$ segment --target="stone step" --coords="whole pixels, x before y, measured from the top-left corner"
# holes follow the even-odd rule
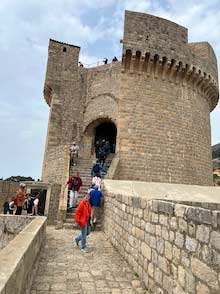
[[[70,173],[69,171],[70,176],[74,175],[76,171],[80,171],[80,176],[82,180],[83,184],[79,196],[78,194],[78,199],[77,203],[79,203],[83,197],[85,193],[87,193],[89,188],[91,187],[92,180],[91,173],[91,169],[93,165],[95,158],[84,158],[78,157],[78,161],[76,166],[71,166],[70,169]],[[66,226],[70,225],[72,226],[71,222],[73,222],[73,215],[76,209],[74,209],[70,212],[67,208],[66,219]],[[106,171],[106,172],[102,173],[103,179],[104,177],[104,176],[107,172],[108,169],[111,164],[114,154],[110,154],[108,158],[106,159],[104,167]]]
[[[73,224],[74,223],[73,214],[72,214],[71,218],[66,218],[65,223]]]

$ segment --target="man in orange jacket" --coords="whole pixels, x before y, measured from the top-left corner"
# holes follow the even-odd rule
[[[82,245],[81,250],[82,252],[87,253],[88,252],[87,247],[86,240],[87,234],[88,236],[90,232],[90,228],[89,221],[91,217],[91,206],[89,202],[90,198],[89,194],[86,194],[79,204],[75,213],[74,218],[76,223],[80,226],[81,234],[77,237],[75,239],[77,246],[79,246],[79,242],[82,241]]]

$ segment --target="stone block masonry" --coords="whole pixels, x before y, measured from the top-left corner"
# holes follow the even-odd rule
[[[61,189],[61,185],[59,184],[53,184],[51,187],[51,192],[50,196],[49,207],[47,217],[48,218],[47,223],[48,225],[52,225],[56,224],[56,223],[58,216],[59,201],[60,197]]]
[[[24,294],[26,289],[30,285],[32,278],[32,270],[34,266],[37,262],[37,258],[39,254],[43,240],[44,240],[46,231],[46,217],[31,217],[30,219],[31,221],[14,239],[10,241],[8,245],[1,250],[0,255],[0,274],[0,294]],[[11,227],[16,229],[17,226],[15,222],[19,220],[14,216],[9,216],[11,220],[14,219],[14,225],[11,221]],[[20,215],[20,222],[24,217]]]
[[[129,194],[112,192],[105,188],[104,231],[109,237],[112,243],[133,268],[151,293],[176,294],[186,293],[193,294],[215,294],[220,293],[220,215],[219,204],[197,202],[195,207],[188,202],[186,206],[182,200],[180,204],[178,200],[171,201],[162,199],[149,199],[149,197],[129,196]]]
[[[22,231],[25,227],[27,225],[35,218],[28,217],[22,216],[13,215],[15,216],[7,215],[0,215],[0,249],[3,249],[10,241],[14,239],[16,235]]]
[[[19,184],[18,182],[6,181],[0,181],[0,213],[3,213],[3,205],[6,200],[11,201],[14,196],[15,198],[18,188],[19,190]]]
[[[64,173],[65,167],[65,146],[61,145],[62,146],[52,148],[49,152],[45,155],[47,159],[47,163],[44,165],[44,169],[42,175],[42,179],[44,182],[45,178],[48,182],[58,183],[62,183],[62,178]]]

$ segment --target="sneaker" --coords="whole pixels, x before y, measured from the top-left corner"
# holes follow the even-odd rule
[[[76,246],[79,247],[79,241],[78,240],[73,238],[73,244],[75,241]]]
[[[80,250],[84,253],[88,253],[88,252],[87,248],[83,248]]]

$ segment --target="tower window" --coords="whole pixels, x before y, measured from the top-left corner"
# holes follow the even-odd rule
[[[66,52],[67,50],[67,48],[65,47],[63,47],[63,52]]]

